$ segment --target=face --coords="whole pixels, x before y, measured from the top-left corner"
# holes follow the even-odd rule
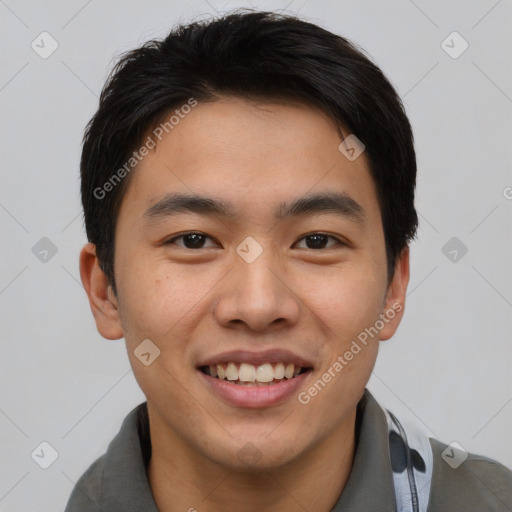
[[[276,468],[298,459],[352,428],[356,407],[374,366],[380,339],[391,338],[400,321],[408,275],[408,254],[405,250],[389,287],[386,278],[385,242],[376,191],[363,154],[351,162],[338,148],[341,141],[333,124],[323,113],[301,104],[258,104],[233,97],[195,106],[138,165],[121,205],[116,229],[115,270],[117,297],[107,290],[103,298],[103,314],[93,305],[98,328],[106,338],[124,337],[134,374],[148,401],[152,438],[163,440],[189,455],[231,468]],[[190,201],[190,195],[210,199]]]

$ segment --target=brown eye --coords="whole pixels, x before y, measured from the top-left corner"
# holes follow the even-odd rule
[[[201,233],[190,232],[175,237],[167,241],[165,245],[177,245],[184,248],[189,249],[200,249],[205,247],[204,244],[207,239],[212,240],[210,237]],[[180,239],[184,240],[182,244],[176,244],[175,241]]]
[[[318,233],[314,233],[304,237],[299,241],[306,240],[306,249],[323,249],[332,247],[334,245],[346,245],[335,237],[326,234]],[[332,246],[326,247],[328,239],[335,240],[336,243],[331,245]]]

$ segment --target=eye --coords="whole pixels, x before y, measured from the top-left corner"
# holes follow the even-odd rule
[[[345,246],[346,244],[337,238],[333,236],[325,234],[319,233],[312,233],[314,234],[307,235],[298,241],[306,240],[306,245],[307,245],[306,249],[320,249],[329,248],[335,245]],[[335,240],[336,243],[328,247],[326,245],[328,239]]]
[[[172,238],[165,242],[165,245],[175,245],[188,249],[198,249],[205,248],[204,243],[206,239],[212,240],[213,239],[201,233],[193,232],[189,232]],[[183,245],[174,243],[176,242],[174,241],[183,239]]]
[[[205,246],[205,241],[208,240],[214,241],[212,238],[202,233],[196,232],[189,232],[174,237],[165,242],[165,245],[175,245],[187,249],[201,249],[215,246],[215,244]],[[300,239],[298,243],[302,241],[306,241],[306,247],[301,247],[308,249],[316,249],[314,250],[329,248],[337,245],[341,246],[345,246],[346,244],[334,236],[321,233],[314,233],[305,236]],[[335,244],[327,245],[329,239],[334,240]],[[182,240],[182,243],[176,243],[177,240]]]

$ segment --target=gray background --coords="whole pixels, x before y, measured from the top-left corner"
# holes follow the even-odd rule
[[[1,142],[2,146],[0,204],[2,247],[0,282],[1,360],[0,432],[1,440],[0,510],[5,511],[62,510],[75,482],[94,459],[103,453],[128,412],[145,399],[131,372],[123,341],[106,341],[97,333],[79,277],[77,254],[86,241],[80,209],[78,167],[83,129],[97,107],[99,93],[116,55],[154,37],[163,37],[173,24],[247,5],[297,13],[360,44],[386,73],[403,98],[414,129],[419,167],[417,201],[420,218],[419,240],[412,245],[411,274],[405,317],[394,339],[384,342],[369,388],[382,404],[445,442],[457,441],[467,450],[491,456],[512,468],[512,390],[511,377],[512,349],[511,210],[512,206],[511,145],[511,0],[453,1],[355,1],[227,2],[210,0],[134,2],[0,0],[2,61],[0,68]],[[42,31],[48,31],[60,46],[45,60],[30,47]],[[455,30],[470,44],[456,59],[447,54],[441,43]],[[41,465],[50,461],[51,450],[37,447],[45,440],[58,452],[58,459],[45,471],[30,457],[35,448]],[[58,251],[44,255],[37,243],[46,236]],[[462,41],[452,37],[445,42],[458,54]],[[452,236],[459,240],[443,249]],[[461,244],[468,248],[462,257]]]

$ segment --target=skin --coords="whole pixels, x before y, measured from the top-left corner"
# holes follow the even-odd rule
[[[184,511],[194,507],[200,512],[227,510],[330,511],[339,497],[350,474],[354,456],[356,408],[375,364],[379,342],[394,335],[402,317],[409,274],[409,251],[405,247],[396,265],[392,283],[387,284],[384,234],[375,188],[364,155],[351,162],[337,150],[341,140],[331,120],[317,109],[297,103],[258,103],[226,96],[212,103],[198,104],[137,167],[122,203],[116,228],[115,276],[118,296],[113,294],[96,258],[94,245],[87,243],[80,255],[81,275],[100,334],[109,340],[125,337],[128,355],[137,381],[147,397],[153,453],[147,473],[157,506],[163,512]],[[396,304],[403,306],[378,334],[306,405],[300,404],[295,394],[281,403],[258,409],[233,406],[221,400],[203,384],[196,367],[201,358],[234,349],[256,351],[271,348],[286,348],[313,362],[313,369],[298,391],[306,391],[349,347],[353,340]],[[232,203],[238,215],[229,221],[188,212],[148,224],[143,217],[145,210],[169,192],[193,193],[221,198]],[[365,209],[364,223],[328,212],[274,222],[273,213],[282,201],[292,201],[311,192],[344,191]],[[147,367],[134,356],[135,348],[148,338],[161,350],[160,356]],[[253,263],[247,263],[235,249],[249,235],[264,249]],[[172,237],[192,231],[206,234],[203,248],[186,248],[184,238],[166,244]],[[346,246],[329,237],[325,248],[315,249],[304,236],[319,233],[334,236]],[[248,442],[260,458],[256,461],[237,456]]]

